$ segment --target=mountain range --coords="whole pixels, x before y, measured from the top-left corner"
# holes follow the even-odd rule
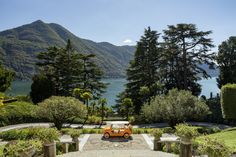
[[[37,61],[37,53],[45,51],[50,46],[65,47],[68,39],[70,39],[75,50],[81,53],[88,54],[92,53],[96,55],[96,59],[95,61],[98,66],[102,68],[106,77],[112,78],[125,77],[125,71],[128,66],[129,61],[132,59],[135,51],[135,46],[116,46],[110,43],[106,42],[96,42],[78,37],[65,28],[58,24],[52,23],[46,23],[40,20],[36,21],[16,28],[10,29],[0,32],[0,56],[2,61],[3,59],[3,64],[10,69],[14,70],[16,73],[16,78],[23,80],[30,80],[35,73],[37,73],[37,67],[35,64]],[[214,70],[210,70],[207,65],[201,65],[213,77],[218,75],[218,69]]]
[[[17,79],[22,79],[26,80],[31,78],[37,71],[37,66],[34,64],[38,61],[36,57],[39,52],[47,51],[46,50],[49,46],[53,46],[64,47],[68,39],[70,39],[75,50],[82,53],[87,54],[91,53],[96,55],[96,62],[98,66],[102,68],[105,74],[105,77],[110,77],[114,78],[121,77],[125,77],[125,70],[127,67],[129,62],[133,56],[135,50],[135,46],[116,46],[107,42],[96,42],[89,40],[80,38],[75,35],[65,28],[58,24],[52,23],[45,23],[40,20],[35,21],[35,22],[11,29],[0,32],[0,52],[3,60],[3,64],[16,72]]]

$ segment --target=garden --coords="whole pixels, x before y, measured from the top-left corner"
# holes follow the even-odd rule
[[[102,70],[93,62],[96,56],[92,54],[81,54],[74,51],[71,41],[69,39],[65,48],[57,47],[50,47],[44,52],[39,53],[37,65],[40,70],[32,79],[31,91],[29,95],[12,97],[3,93],[9,88],[15,73],[0,66],[0,114],[0,127],[29,123],[37,123],[44,122],[53,124],[51,128],[34,127],[15,129],[10,129],[6,131],[0,131],[0,155],[7,157],[54,157],[61,154],[80,150],[80,143],[87,134],[103,134],[103,128],[107,121],[126,120],[133,125],[132,134],[144,135],[153,141],[153,150],[177,154],[181,157],[187,157],[205,155],[212,157],[229,157],[236,153],[236,130],[235,126],[236,114],[236,85],[233,77],[228,81],[228,70],[223,65],[228,55],[224,51],[233,47],[229,46],[236,41],[232,36],[220,46],[218,56],[208,53],[213,46],[211,39],[207,37],[211,32],[198,31],[195,24],[179,24],[170,26],[164,32],[163,43],[157,43],[160,34],[148,27],[138,43],[134,57],[127,70],[127,83],[124,91],[117,96],[117,105],[109,106],[106,99],[102,97],[107,85],[101,81],[103,74]],[[221,93],[214,97],[207,98],[203,96],[200,97],[201,87],[198,82],[201,78],[210,78],[207,72],[198,64],[206,64],[214,67],[214,61],[218,62],[220,72],[218,82]],[[170,136],[176,137],[174,142],[163,141],[163,138]],[[205,126],[200,125],[194,126],[190,122],[209,124]],[[63,142],[65,136],[69,141]],[[70,127],[77,124],[76,128]]]

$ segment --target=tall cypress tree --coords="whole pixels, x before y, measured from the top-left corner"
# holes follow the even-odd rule
[[[236,36],[232,36],[226,41],[222,42],[219,46],[218,50],[217,61],[220,71],[220,72],[219,76],[217,80],[218,86],[220,88],[224,85],[228,83],[236,83]]]
[[[156,31],[151,30],[150,26],[145,31],[139,42],[137,44],[137,48],[134,56],[134,60],[131,61],[128,69],[127,70],[127,77],[128,83],[126,84],[126,88],[125,92],[126,96],[127,97],[131,98],[133,102],[135,110],[135,113],[139,114],[139,112],[143,103],[150,100],[150,97],[156,94],[158,89],[156,87],[156,83],[158,75],[158,58],[160,57],[158,49],[158,42],[157,42],[159,35]],[[143,89],[146,89],[144,93]]]
[[[211,38],[206,37],[211,34],[211,31],[198,31],[194,24],[177,24],[176,26],[172,25],[168,26],[168,30],[164,30],[164,50],[167,54],[162,59],[165,64],[163,72],[165,77],[164,79],[167,90],[174,88],[189,90],[195,95],[199,95],[201,91],[201,86],[196,82],[202,78],[208,78],[210,77],[206,71],[200,66],[203,64],[207,64],[212,69],[214,64],[213,61],[214,53],[209,53],[209,52],[213,46]]]

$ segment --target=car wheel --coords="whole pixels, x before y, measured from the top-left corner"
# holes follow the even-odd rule
[[[124,136],[125,139],[128,139],[130,137],[128,133],[125,133]]]
[[[104,138],[108,139],[110,136],[110,134],[109,133],[105,133],[104,136]]]

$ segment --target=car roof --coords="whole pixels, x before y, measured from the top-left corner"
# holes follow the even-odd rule
[[[119,124],[117,125],[122,124],[129,124],[129,122],[127,121],[109,121],[111,122],[107,122],[107,124]]]

